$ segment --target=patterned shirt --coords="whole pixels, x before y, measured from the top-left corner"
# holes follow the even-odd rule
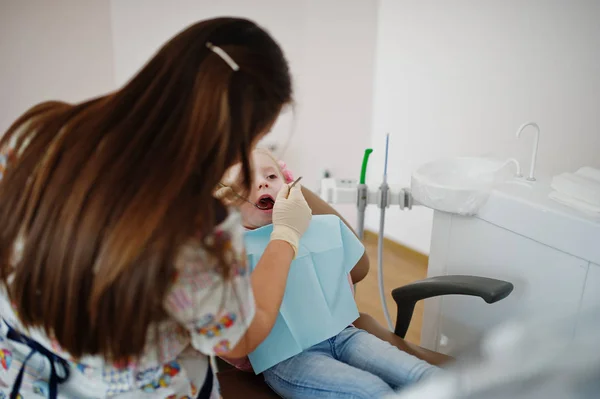
[[[8,298],[5,287],[0,286],[0,399],[8,398],[12,387],[25,360],[31,351],[31,347],[7,338],[9,325],[68,362],[70,371],[68,380],[58,386],[58,398],[157,398],[180,399],[195,398],[204,383],[209,363],[209,356],[227,353],[244,334],[254,315],[254,300],[243,247],[243,231],[238,213],[231,212],[227,219],[209,236],[202,241],[192,240],[182,248],[176,262],[176,277],[164,301],[164,306],[169,318],[159,324],[157,334],[154,328],[149,329],[145,351],[137,362],[128,364],[107,363],[101,356],[91,356],[75,359],[41,330],[24,328]],[[50,365],[46,357],[36,353],[26,363],[20,394],[21,398],[47,397]],[[206,250],[206,246],[217,246],[224,249],[224,261],[232,267],[233,277],[228,281],[224,280],[217,267],[217,260]],[[0,158],[0,179],[5,166],[6,155]],[[216,378],[212,398],[219,398]]]

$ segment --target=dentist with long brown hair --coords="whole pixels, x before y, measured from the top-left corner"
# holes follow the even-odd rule
[[[243,178],[242,189],[248,189],[251,182],[249,155],[257,142],[268,132],[283,108],[292,101],[292,87],[288,64],[279,46],[266,32],[249,20],[223,17],[196,23],[170,39],[124,88],[78,104],[47,102],[35,106],[17,119],[1,139],[0,234],[0,397],[29,398],[36,392],[51,398],[219,397],[208,359],[209,355],[246,356],[268,335],[275,321],[283,295],[289,268],[312,213],[299,187],[283,188],[274,207],[274,229],[270,244],[251,277],[246,267],[239,217],[212,195],[226,169],[240,162]]]

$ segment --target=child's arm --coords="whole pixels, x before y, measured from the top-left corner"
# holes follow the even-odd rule
[[[313,215],[330,214],[338,216],[347,227],[356,234],[347,221],[332,207],[315,194],[304,187],[302,187],[302,192],[308,204],[312,210]],[[350,274],[353,282],[355,284],[362,280],[367,274],[369,270],[369,259],[366,251],[363,256],[352,270]]]

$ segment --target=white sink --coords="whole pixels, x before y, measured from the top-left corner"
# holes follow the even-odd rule
[[[422,205],[436,210],[463,215],[474,215],[486,202],[493,187],[497,184],[510,178],[511,174],[504,166],[515,160],[499,160],[487,158],[467,157],[460,158],[444,159],[428,163],[420,167],[412,174],[411,187],[413,199]],[[519,174],[520,172],[517,162],[517,169]]]

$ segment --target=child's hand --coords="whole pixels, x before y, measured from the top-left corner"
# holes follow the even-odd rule
[[[231,205],[234,201],[236,197],[233,191],[230,187],[224,187],[220,186],[214,193],[214,197],[219,200],[224,204],[227,206]]]
[[[213,195],[216,199],[220,200],[225,206],[239,206],[241,202],[239,197],[236,193],[236,183],[238,179],[240,172],[240,165],[236,164],[229,168],[224,174],[216,188]]]
[[[290,190],[288,185],[284,185],[278,194],[273,210],[273,231],[271,235],[271,240],[282,240],[287,242],[293,247],[295,255],[297,252],[300,238],[308,228],[312,215],[312,211],[305,199],[301,190],[300,185],[297,185]]]
[[[213,196],[217,199],[221,201],[225,206],[236,206],[236,207],[240,206],[243,202],[239,195],[237,195],[233,188],[229,186],[222,186],[220,185],[214,193]]]

